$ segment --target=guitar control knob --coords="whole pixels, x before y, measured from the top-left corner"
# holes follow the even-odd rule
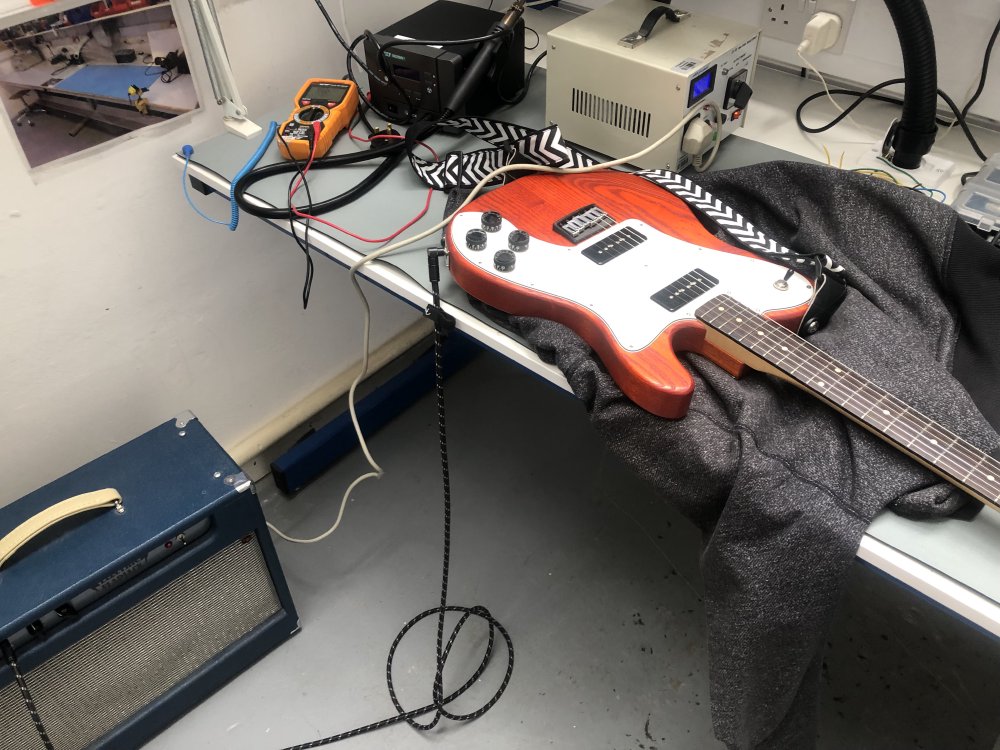
[[[509,249],[515,252],[522,252],[528,249],[530,236],[525,230],[513,230],[508,237],[508,245]]]
[[[482,214],[481,221],[482,228],[487,232],[496,232],[500,230],[502,222],[502,217],[500,213],[496,211],[488,211]]]
[[[482,229],[472,229],[466,232],[466,245],[470,251],[481,251],[486,248],[487,242],[487,235]]]
[[[512,271],[516,263],[516,256],[514,252],[510,250],[499,250],[494,256],[494,266],[496,270],[505,273]]]

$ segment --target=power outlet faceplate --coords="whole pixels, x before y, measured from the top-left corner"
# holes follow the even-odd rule
[[[836,44],[824,51],[833,54],[842,54],[856,5],[856,0],[764,0],[761,17],[761,35],[794,43],[801,42],[807,21],[816,13],[824,11],[839,15],[842,21],[842,28]]]

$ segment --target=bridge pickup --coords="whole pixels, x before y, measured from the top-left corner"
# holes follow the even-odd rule
[[[691,272],[681,277],[663,289],[651,296],[652,300],[670,312],[675,312],[690,302],[698,298],[711,289],[719,284],[718,280],[702,270],[696,268]]]
[[[594,203],[581,208],[553,223],[553,230],[573,243],[577,244],[614,225],[614,220],[603,210]]]
[[[647,238],[641,233],[630,227],[625,227],[589,246],[582,251],[583,256],[600,265],[604,264],[645,242]]]

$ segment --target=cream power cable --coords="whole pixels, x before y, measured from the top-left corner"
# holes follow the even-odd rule
[[[473,200],[486,185],[496,177],[514,171],[523,172],[527,171],[556,174],[581,174],[616,167],[639,159],[653,151],[675,135],[690,121],[700,116],[700,109],[690,113],[681,120],[667,133],[645,148],[633,154],[617,159],[584,167],[562,168],[529,164],[506,165],[493,170],[475,185],[468,196],[451,214],[429,228],[411,236],[387,245],[363,256],[350,266],[349,277],[363,307],[363,334],[361,367],[349,390],[348,404],[351,420],[362,451],[371,470],[357,477],[344,492],[334,524],[320,535],[310,538],[297,538],[283,532],[270,522],[266,525],[283,540],[298,544],[310,544],[319,542],[330,536],[340,525],[351,494],[360,484],[369,479],[381,477],[385,472],[374,459],[361,429],[356,411],[356,390],[368,374],[370,354],[371,320],[371,308],[358,278],[359,271],[367,264],[399,249],[432,235],[447,226],[454,216]],[[717,140],[708,164],[713,160],[719,144]]]

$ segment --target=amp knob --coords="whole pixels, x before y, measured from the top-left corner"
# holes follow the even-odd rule
[[[516,262],[516,254],[510,250],[499,250],[494,256],[494,266],[496,270],[505,273],[509,272],[514,269]]]
[[[466,245],[470,251],[480,251],[486,248],[488,238],[485,232],[480,229],[470,229],[466,235]]]
[[[530,236],[525,230],[513,230],[508,237],[508,245],[509,249],[515,252],[523,252],[528,248]]]
[[[482,214],[481,221],[482,228],[487,232],[496,232],[500,230],[502,223],[502,218],[499,212],[490,210]]]

